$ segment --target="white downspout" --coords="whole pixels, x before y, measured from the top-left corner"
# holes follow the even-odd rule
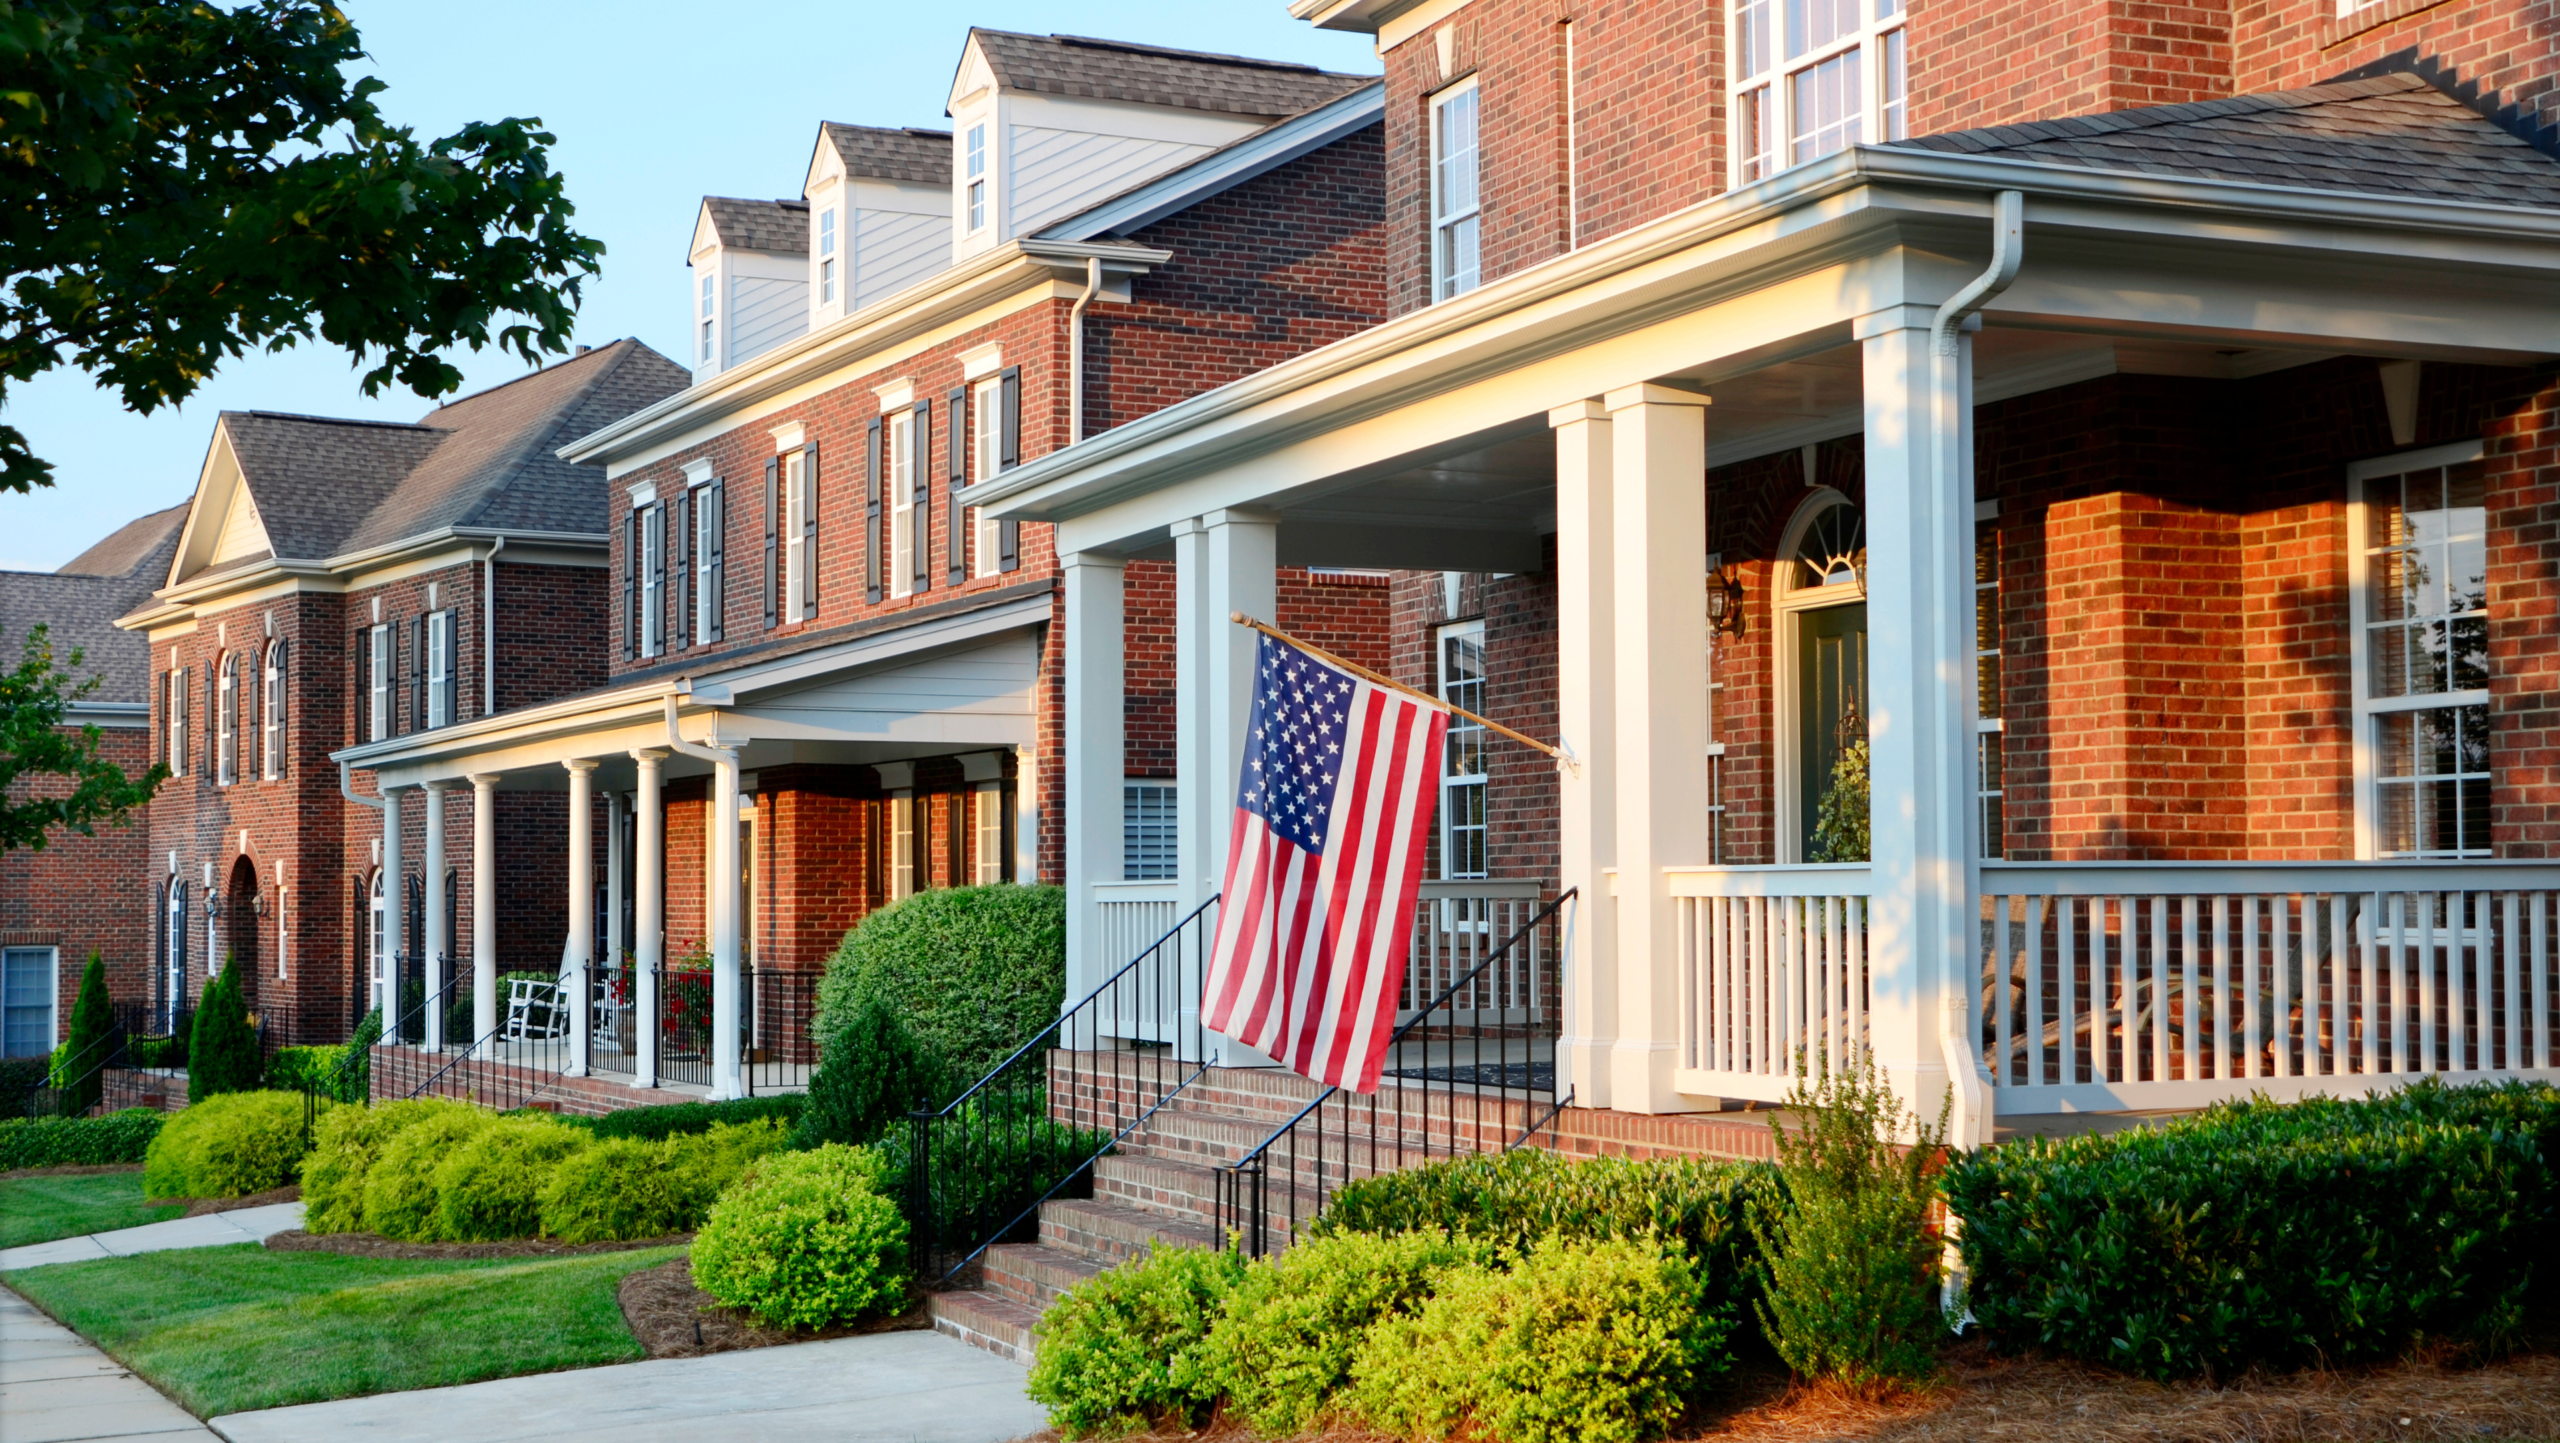
[[[1082,322],[1086,308],[1098,292],[1102,282],[1102,259],[1098,256],[1089,256],[1086,289],[1072,305],[1070,315],[1070,444],[1083,440],[1085,395]]]
[[[668,747],[672,750],[714,766],[711,825],[706,843],[706,892],[710,900],[713,964],[713,1074],[711,1097],[716,1100],[742,1096],[740,1017],[741,987],[737,841],[739,768],[737,749],[701,745],[682,739],[677,722],[677,700],[672,694],[663,700]]]

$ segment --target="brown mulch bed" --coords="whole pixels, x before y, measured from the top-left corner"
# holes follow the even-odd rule
[[[692,1282],[689,1258],[676,1258],[662,1265],[634,1272],[623,1279],[617,1296],[626,1321],[651,1358],[682,1357],[867,1334],[930,1328],[922,1290],[911,1290],[907,1309],[892,1317],[814,1331],[774,1329],[758,1325],[736,1311],[718,1306]]]
[[[144,1165],[140,1163],[90,1165],[68,1164],[0,1171],[0,1181],[23,1178],[58,1176],[94,1175],[131,1172],[137,1173],[143,1170]]]
[[[331,1253],[397,1260],[432,1260],[548,1257],[621,1252],[690,1243],[692,1234],[676,1234],[652,1239],[577,1243],[538,1238],[468,1243],[400,1242],[369,1233],[316,1234],[297,1229],[270,1235],[264,1244],[271,1250]]]
[[[175,1198],[153,1200],[163,1204],[184,1204],[187,1210],[181,1215],[190,1218],[209,1214],[300,1201],[301,1185],[295,1184],[237,1198]]]

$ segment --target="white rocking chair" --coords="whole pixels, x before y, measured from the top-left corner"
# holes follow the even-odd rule
[[[568,1016],[560,984],[526,978],[511,979],[507,1016],[501,1039],[511,1042],[560,1039],[567,1030]]]

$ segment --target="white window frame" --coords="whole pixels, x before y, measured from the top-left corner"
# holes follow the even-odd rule
[[[368,643],[368,704],[367,739],[372,742],[384,740],[390,735],[392,670],[390,651],[390,626],[377,623],[370,628]]]
[[[1991,580],[1983,581],[1978,564],[1974,582],[1975,610],[1976,744],[1974,781],[1978,856],[1996,861],[2005,855],[2005,749],[1999,761],[1993,761],[1993,749],[2004,748],[2006,734],[2001,695],[2005,690],[2005,621],[2000,604],[2002,577],[1996,503],[1978,503],[1975,528],[1977,549],[1988,539],[1993,563]],[[1981,666],[1988,659],[1998,670],[1991,693],[1985,696],[1981,681]],[[1982,646],[1982,618],[1986,597],[1990,608],[1990,646]]]
[[[1003,882],[1007,857],[1004,842],[1005,813],[1002,784],[998,782],[981,783],[970,795],[972,847],[970,872],[972,883],[983,885]]]
[[[1481,102],[1476,77],[1471,76],[1432,95],[1428,101],[1431,232],[1432,299],[1437,303],[1478,287],[1482,278],[1482,129]],[[1445,193],[1444,120],[1449,107],[1463,99],[1468,105],[1472,132],[1468,148],[1474,172],[1471,194],[1463,204],[1452,204]],[[1450,252],[1462,233],[1473,238],[1474,265],[1453,271]]]
[[[172,654],[170,667],[165,674],[163,707],[167,726],[167,764],[173,777],[184,777],[187,773],[188,708],[187,685],[188,668]]]
[[[893,902],[914,895],[916,888],[916,795],[911,791],[898,791],[890,796],[887,807],[888,845],[885,872],[888,900]]]
[[[217,787],[229,787],[238,781],[239,684],[237,651],[223,653],[216,663],[217,693],[215,780]]]
[[[964,139],[964,194],[966,232],[974,234],[984,229],[987,222],[988,161],[985,122],[968,126]]]
[[[698,320],[698,365],[711,365],[716,357],[717,291],[717,263],[706,263],[704,274],[700,277]]]
[[[30,1003],[13,1006],[7,1002],[6,982],[13,965],[26,965],[41,969],[44,981],[42,1008],[44,1019],[41,1045],[30,1051],[1,1045],[0,1051],[11,1057],[41,1057],[52,1052],[60,1037],[60,956],[58,947],[40,946],[10,946],[0,950],[0,1044],[6,1043],[10,1013],[36,1010],[36,1004]]]
[[[692,643],[698,646],[711,644],[714,621],[721,601],[712,590],[711,548],[704,539],[721,529],[721,519],[713,509],[714,484],[707,481],[690,489],[687,503],[690,507],[691,563],[690,585],[693,589]],[[716,537],[725,557],[727,538],[722,534]]]
[[[666,649],[665,601],[666,555],[666,507],[655,502],[641,509],[639,530],[642,542],[640,564],[641,628],[639,654],[646,659],[662,655]]]
[[[1837,151],[1842,145],[1797,158],[1796,79],[1855,51],[1858,56],[1858,112],[1855,132],[1845,144],[1874,143],[1904,138],[1908,135],[1907,0],[1858,0],[1860,24],[1826,42],[1789,55],[1788,14],[1811,12],[1811,0],[1792,7],[1787,0],[1728,0],[1727,18],[1732,62],[1727,68],[1729,184],[1743,186]],[[1757,44],[1745,28],[1753,23],[1767,28]]]
[[[383,1008],[391,962],[386,954],[387,938],[387,910],[383,869],[375,868],[369,882],[369,905],[370,937],[368,951],[371,1004],[376,1009]]]
[[[281,775],[282,751],[284,730],[283,663],[283,641],[279,639],[268,642],[262,661],[262,683],[260,692],[261,776],[262,780],[277,780]]]
[[[454,614],[450,608],[427,614],[427,726],[431,729],[449,726],[455,721],[454,632]]]
[[[1162,779],[1127,779],[1123,786],[1123,881],[1177,880],[1178,874],[1178,781]]]
[[[884,418],[883,436],[888,462],[882,469],[891,523],[889,594],[892,598],[906,597],[914,590],[916,533],[914,501],[913,448],[914,410],[902,406]]]
[[[1443,881],[1480,879],[1491,876],[1489,796],[1490,776],[1483,766],[1491,738],[1489,731],[1466,717],[1451,715],[1440,765],[1440,870]],[[1439,699],[1451,705],[1484,715],[1490,668],[1486,665],[1484,621],[1478,619],[1441,625],[1434,632],[1434,668]],[[1477,676],[1462,683],[1453,679],[1448,661],[1453,643],[1472,642],[1477,658]],[[1466,736],[1474,736],[1478,770],[1463,773],[1455,769],[1460,741]],[[1481,848],[1482,856],[1477,865],[1462,865],[1459,860],[1461,832],[1479,834],[1468,849]],[[1461,798],[1472,792],[1483,822],[1460,826]]]
[[[819,257],[819,300],[822,305],[832,304],[836,297],[837,211],[832,205],[818,212],[817,252]]]
[[[1002,441],[1002,377],[991,375],[972,384],[970,393],[972,484],[991,482],[999,472]],[[1001,567],[999,522],[985,514],[983,506],[968,509],[973,550],[972,575],[979,578],[998,576]]]
[[[187,980],[185,959],[188,939],[186,885],[182,878],[172,876],[163,890],[164,915],[162,920],[164,951],[162,962],[163,984],[168,990],[164,1023],[174,1026],[176,1008],[183,1006]]]
[[[807,481],[808,455],[806,449],[797,447],[781,454],[781,478],[785,529],[781,541],[784,575],[784,593],[777,600],[778,616],[783,624],[792,624],[813,618],[815,609],[803,607],[807,595],[806,568],[813,563],[808,551],[807,508],[809,501]]]
[[[2415,471],[2462,465],[2485,459],[2485,442],[2476,439],[2360,461],[2348,466],[2349,620],[2354,729],[2352,746],[2356,793],[2356,845],[2359,860],[2411,857],[2481,857],[2493,855],[2493,849],[2418,853],[2385,852],[2382,848],[2380,756],[2375,733],[2380,718],[2389,714],[2489,705],[2491,694],[2486,688],[2385,697],[2373,697],[2373,572],[2371,550],[2376,543],[2366,488],[2367,482]]]

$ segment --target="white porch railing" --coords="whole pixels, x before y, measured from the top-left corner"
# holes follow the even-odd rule
[[[1172,880],[1098,883],[1092,887],[1096,919],[1095,936],[1097,976],[1113,973],[1163,936],[1179,918],[1179,884]]]
[[[1680,1011],[1676,1089],[1682,1093],[1774,1101],[1784,1098],[1799,1057],[1831,1066],[1853,1056],[1866,1039],[1868,866],[1852,864],[1672,869],[1666,874],[1675,909]]]
[[[1983,869],[1984,955],[1975,1007],[1983,1053],[2002,1113],[2193,1106],[2260,1091],[2278,1097],[2365,1091],[2384,1078],[2431,1072],[2466,1077],[2548,1071],[2553,1065],[2553,942],[2560,864],[2476,862],[1986,864]]]
[[[1411,1020],[1421,1006],[1458,981],[1522,928],[1543,904],[1550,885],[1537,880],[1474,879],[1423,882],[1414,919],[1397,1022]],[[1546,989],[1552,986],[1546,932],[1534,933],[1451,997],[1451,1007],[1435,1015],[1457,1026],[1540,1021],[1550,1000]]]

